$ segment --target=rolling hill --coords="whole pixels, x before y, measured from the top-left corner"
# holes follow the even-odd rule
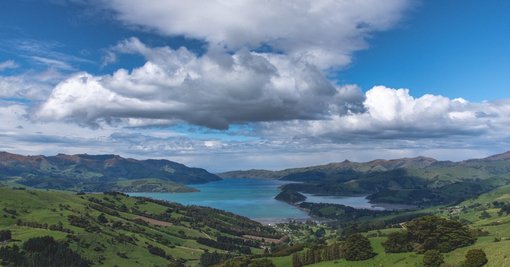
[[[222,179],[200,168],[191,168],[179,163],[166,160],[139,160],[121,157],[117,155],[89,155],[85,154],[71,155],[59,154],[55,156],[24,156],[0,151],[0,181],[14,181],[19,184],[31,187],[79,191],[98,192],[113,190],[131,192],[142,191],[181,192],[194,190],[183,184],[199,184]]]
[[[299,182],[285,185],[282,189],[293,191],[324,195],[367,195],[372,203],[386,203],[411,204],[419,206],[454,203],[483,193],[502,185],[510,183],[510,152],[508,152],[480,159],[472,159],[458,162],[446,161],[440,161],[425,157],[407,158],[388,160],[375,160],[363,163],[347,161],[303,168],[296,168],[277,171],[258,170],[234,171],[217,174],[221,177],[226,178],[242,177],[247,178],[261,178],[278,179]]]
[[[19,266],[20,257],[30,257],[25,242],[34,238],[50,237],[78,254],[92,266],[185,266],[198,266],[202,255],[206,252],[235,256],[262,252],[263,242],[256,239],[277,239],[283,236],[272,228],[231,213],[205,207],[189,206],[143,198],[134,198],[121,193],[89,194],[74,194],[66,192],[0,187],[0,231],[8,232],[10,237],[0,239],[0,265],[8,266],[14,262],[13,266]],[[16,245],[23,248],[19,257],[11,257],[14,252],[6,253]]]

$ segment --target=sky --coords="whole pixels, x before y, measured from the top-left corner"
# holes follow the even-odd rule
[[[510,2],[501,0],[476,1],[472,0],[367,0],[225,1],[45,0],[5,0],[0,2],[0,151],[30,155],[66,153],[113,154],[136,158],[164,158],[216,172],[238,169],[280,169],[348,160],[357,161],[422,156],[454,161],[487,156],[510,149]]]

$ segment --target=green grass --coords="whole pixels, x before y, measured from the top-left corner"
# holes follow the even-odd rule
[[[466,252],[471,249],[482,249],[486,254],[489,260],[487,267],[493,267],[510,266],[510,215],[498,215],[499,209],[492,206],[492,201],[510,202],[510,185],[503,186],[474,198],[455,205],[461,212],[451,212],[450,207],[439,206],[406,213],[409,214],[420,212],[432,213],[444,217],[451,217],[472,222],[468,225],[474,229],[480,229],[488,232],[488,236],[479,237],[476,243],[466,247],[460,248],[448,253],[443,254],[446,262],[455,266],[459,266],[464,259]],[[319,267],[348,266],[356,267],[375,266],[379,267],[386,266],[423,266],[422,261],[423,255],[415,253],[385,253],[382,244],[390,232],[401,231],[400,228],[380,229],[380,236],[369,238],[374,249],[377,254],[374,258],[362,261],[353,261],[339,260],[323,262],[307,266]],[[271,258],[277,267],[292,266],[292,256]],[[481,220],[480,215],[485,209],[492,217]],[[369,236],[376,236],[378,231],[372,231],[365,233]],[[374,218],[378,220],[390,219],[395,216],[384,216],[386,217]],[[495,242],[495,237],[501,238],[501,242]],[[307,233],[296,233],[301,236]]]
[[[231,235],[207,226],[199,220],[197,225],[193,227],[187,222],[182,221],[182,225],[174,225],[158,226],[150,224],[141,224],[134,221],[139,215],[132,212],[135,209],[145,214],[160,214],[167,213],[169,208],[155,203],[121,195],[114,196],[99,194],[76,195],[68,192],[37,190],[28,189],[24,190],[15,190],[5,187],[0,187],[0,230],[7,229],[11,230],[14,239],[7,245],[20,245],[28,239],[39,236],[51,236],[58,240],[68,240],[71,248],[98,266],[168,266],[169,260],[150,254],[147,248],[148,244],[162,248],[170,256],[187,260],[188,266],[197,266],[201,254],[206,250],[224,252],[195,242],[198,237],[214,238],[220,235]],[[92,198],[102,201],[104,207],[111,205],[119,208],[123,203],[127,208],[126,213],[117,209],[118,215],[104,214],[109,222],[105,224],[99,223],[96,218],[103,212],[90,207],[92,203],[88,198]],[[39,228],[16,225],[18,221],[44,223],[50,225],[62,223],[63,227],[72,230],[77,239],[73,240],[68,238],[68,233]],[[99,233],[86,231],[82,228],[71,225],[68,219],[69,215],[83,215],[100,229]],[[211,218],[221,218],[228,223],[235,222],[240,219],[231,215],[206,209],[210,214]],[[180,206],[179,210],[172,212],[172,218],[185,218],[190,219],[186,207]],[[141,230],[128,230],[112,226],[115,221]],[[125,235],[133,238],[134,242],[119,242],[116,238],[120,235]],[[169,244],[161,243],[156,235]],[[262,253],[262,250],[252,249],[256,253]],[[127,259],[121,256],[126,255]]]

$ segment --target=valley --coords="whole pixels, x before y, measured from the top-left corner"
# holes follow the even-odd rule
[[[207,183],[197,183],[195,171],[189,175],[192,182],[186,183],[186,174],[178,174],[176,179],[168,174],[154,178],[130,175],[117,176],[109,170],[113,156],[78,156],[79,162],[57,165],[55,159],[48,161],[57,166],[51,173],[63,173],[67,170],[84,169],[83,164],[99,173],[95,180],[96,188],[110,189],[100,193],[94,190],[87,191],[88,182],[80,182],[80,186],[62,188],[61,184],[45,182],[51,179],[42,157],[29,164],[12,160],[12,154],[1,163],[4,171],[1,180],[0,195],[1,217],[0,230],[11,237],[3,239],[0,254],[3,264],[10,266],[16,261],[23,266],[43,254],[30,251],[27,244],[41,238],[50,238],[69,253],[69,259],[75,258],[79,266],[240,266],[423,266],[425,252],[437,249],[444,262],[454,266],[461,266],[465,254],[471,249],[482,249],[488,260],[487,266],[506,266],[510,253],[510,213],[509,152],[487,158],[451,163],[421,158],[359,163],[345,162],[314,167],[273,172],[269,178],[225,178],[223,174],[208,176],[205,171],[198,171],[207,177],[221,177]],[[434,244],[394,234],[409,230],[408,223],[424,224],[433,236],[438,224],[451,225],[440,236],[458,236],[455,232],[462,228],[464,239],[457,245]],[[394,251],[389,246],[391,238],[400,238],[409,244]],[[151,172],[155,176],[158,170],[169,172],[166,164]],[[101,188],[97,185],[101,178],[107,182]],[[43,173],[42,179],[27,173]],[[350,245],[365,248],[349,251]],[[363,245],[351,243],[365,240]],[[72,179],[86,179],[80,175]],[[407,236],[419,235],[411,232]]]

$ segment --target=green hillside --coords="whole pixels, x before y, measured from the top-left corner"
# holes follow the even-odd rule
[[[0,230],[9,230],[12,234],[10,241],[0,243],[3,247],[22,246],[24,242],[34,237],[49,236],[66,243],[71,249],[96,266],[167,266],[171,263],[184,263],[190,266],[197,266],[204,251],[224,253],[229,251],[234,255],[241,255],[247,253],[261,253],[262,242],[242,237],[248,235],[257,238],[278,238],[282,236],[273,229],[240,216],[214,209],[194,206],[186,207],[178,204],[131,197],[119,193],[97,194],[74,194],[63,192],[0,187]],[[164,256],[159,256],[150,252],[150,247],[162,249]]]
[[[372,203],[385,203],[414,205],[422,207],[455,203],[474,197],[503,185],[510,184],[510,151],[482,159],[473,159],[459,162],[441,161],[425,157],[405,158],[390,160],[377,160],[361,163],[347,161],[303,168],[297,168],[278,171],[251,170],[247,171],[235,171],[218,174],[222,177],[247,177],[260,178],[264,177],[299,182],[286,185],[282,187],[283,191],[292,191],[323,195],[367,195]]]
[[[71,155],[59,154],[55,156],[24,156],[0,151],[0,182],[14,182],[26,186],[37,188],[93,192],[115,191],[130,192],[190,192],[195,190],[183,184],[195,184],[221,180],[217,176],[199,168],[193,168],[174,162],[166,160],[139,160],[121,157],[117,155],[89,155],[85,154]]]

